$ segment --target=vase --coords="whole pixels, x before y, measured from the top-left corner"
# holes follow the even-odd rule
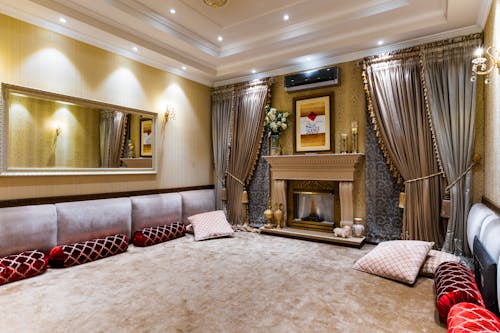
[[[268,208],[265,210],[263,214],[266,221],[266,224],[263,226],[266,228],[272,228],[272,222],[274,215],[274,213],[271,208],[271,204],[269,204]]]
[[[280,204],[274,212],[274,216],[276,221],[276,225],[277,229],[281,229],[281,223],[283,215],[283,212],[281,208],[282,208],[282,204]]]
[[[279,134],[271,134],[270,136],[271,156],[276,156],[280,155],[281,151],[279,143]]]
[[[354,237],[362,237],[363,233],[365,228],[363,224],[363,219],[361,218],[354,218],[352,229],[354,234]]]

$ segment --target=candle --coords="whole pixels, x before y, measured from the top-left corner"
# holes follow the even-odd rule
[[[351,124],[351,138],[352,152],[354,153],[358,153],[358,122],[356,121],[352,121]]]

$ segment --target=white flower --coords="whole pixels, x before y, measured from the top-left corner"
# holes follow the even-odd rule
[[[274,121],[276,119],[275,114],[274,115],[271,111],[268,115],[268,116],[270,120],[270,121]]]
[[[287,124],[286,123],[282,123],[281,125],[281,129],[284,130],[287,128]]]
[[[275,124],[274,122],[270,124],[270,127],[273,132],[277,132],[277,127],[276,122]]]
[[[283,114],[283,118],[287,119],[286,118],[290,115],[289,114],[288,112],[284,112]]]

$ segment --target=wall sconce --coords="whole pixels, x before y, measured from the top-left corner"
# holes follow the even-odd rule
[[[498,50],[494,47],[489,47],[485,50],[481,47],[475,50],[474,57],[472,61],[473,66],[472,67],[473,75],[470,81],[475,82],[477,78],[477,75],[487,75],[493,71],[496,67],[500,72],[500,59]],[[484,83],[489,85],[490,80],[487,76]]]
[[[169,105],[168,104],[164,113],[164,122],[166,123],[170,120],[175,120],[175,111],[173,107],[174,106]]]

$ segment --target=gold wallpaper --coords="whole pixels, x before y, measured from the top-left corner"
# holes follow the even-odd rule
[[[336,152],[340,152],[340,134],[343,133],[349,134],[351,130],[351,121],[358,121],[359,141],[358,149],[360,153],[364,153],[365,149],[364,144],[366,118],[365,111],[366,110],[364,90],[361,76],[362,72],[362,66],[357,62],[353,61],[337,65],[340,70],[340,85],[335,87],[331,87],[288,93],[284,90],[284,76],[275,77],[272,87],[272,100],[271,105],[281,111],[285,111],[290,113],[289,122],[289,128],[280,134],[280,144],[282,147],[282,154],[293,154],[294,150],[293,141],[295,138],[295,116],[293,113],[293,98],[298,97],[300,98],[325,94],[333,94],[333,99],[331,108],[333,125],[332,128],[332,133],[334,141],[333,146]],[[359,217],[366,217],[365,199],[365,171],[363,162],[359,167],[355,177],[353,193],[354,207],[354,216]]]
[[[66,103],[61,103],[30,97],[15,95],[10,95],[9,100],[9,166],[18,168],[29,167],[41,168],[54,167],[96,168],[100,167],[99,137],[99,124],[100,114],[99,110]],[[60,134],[56,135],[56,128],[60,127]]]
[[[15,177],[0,177],[0,200],[23,198],[115,192],[194,186],[213,184],[213,170],[211,140],[210,88],[206,86],[137,62],[124,57],[12,18],[4,15],[0,16],[0,81],[11,84],[128,107],[154,112],[160,114],[157,141],[158,154],[157,159],[158,175],[106,175],[42,177],[33,176]],[[172,105],[176,114],[176,119],[165,124],[161,123],[161,116],[167,105]],[[82,136],[74,140],[85,141],[88,136]]]
[[[500,113],[500,74],[495,70],[490,74],[491,84],[484,86],[484,151],[485,153],[483,162],[484,166],[484,196],[498,206],[500,206]],[[500,45],[500,0],[493,0],[491,8],[484,32],[484,46],[496,46]]]

